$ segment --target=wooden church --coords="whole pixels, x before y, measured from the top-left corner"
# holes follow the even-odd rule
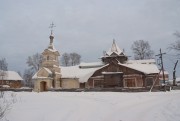
[[[53,41],[54,37],[51,32],[50,39],[50,43],[48,47],[44,51],[42,54],[43,56],[43,61],[42,66],[38,72],[33,76],[34,84],[34,91],[45,91],[51,89],[57,89],[90,88],[113,88],[117,87],[124,88],[129,88],[146,87],[151,86],[155,81],[155,85],[159,85],[159,80],[155,80],[158,78],[159,69],[158,69],[154,59],[144,60],[128,60],[128,58],[122,50],[118,46],[114,39],[111,47],[101,58],[100,62],[86,63],[80,63],[80,65],[67,67],[60,67],[58,58],[61,54],[54,48]]]
[[[113,40],[113,42],[112,46],[109,51],[106,52],[106,53],[101,59],[104,64],[100,69],[96,70],[90,78],[87,80],[89,87],[95,88],[98,87],[106,88],[111,87],[125,87],[123,88],[130,87],[144,87],[151,86],[157,77],[159,72],[159,71],[155,63],[155,60],[151,59],[152,60],[128,60],[128,58],[124,53],[117,45],[115,42],[115,40]],[[156,81],[156,85],[160,84],[158,83],[160,82]]]

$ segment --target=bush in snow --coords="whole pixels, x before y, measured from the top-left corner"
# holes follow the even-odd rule
[[[13,104],[17,102],[16,95],[17,94],[12,93],[11,92],[9,96],[8,94],[10,93],[6,93],[2,91],[1,90],[0,97],[0,120],[4,118],[9,110],[10,110]]]

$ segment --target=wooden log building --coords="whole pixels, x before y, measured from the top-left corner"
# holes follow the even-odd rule
[[[13,71],[5,71],[4,74],[6,75],[2,76],[1,75],[0,82],[0,87],[3,88],[20,88],[22,86],[22,82],[23,80],[19,74],[17,72]]]

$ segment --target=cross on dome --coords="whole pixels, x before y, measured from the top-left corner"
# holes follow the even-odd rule
[[[56,51],[55,47],[54,49],[53,40],[54,39],[53,32],[53,28],[56,27],[53,22],[52,22],[49,27],[51,30],[51,35],[49,36],[50,40],[50,44],[49,44],[48,48],[54,51]]]
[[[56,27],[53,22],[52,22],[49,27],[51,30],[51,36],[53,33],[53,28]]]

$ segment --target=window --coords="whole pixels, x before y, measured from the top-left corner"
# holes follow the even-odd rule
[[[127,78],[125,79],[124,80],[124,86],[127,87],[135,87],[136,85],[135,78]]]
[[[49,56],[47,56],[47,60],[49,60]]]
[[[152,86],[153,84],[154,79],[152,77],[148,77],[147,79],[146,77],[146,86]]]

